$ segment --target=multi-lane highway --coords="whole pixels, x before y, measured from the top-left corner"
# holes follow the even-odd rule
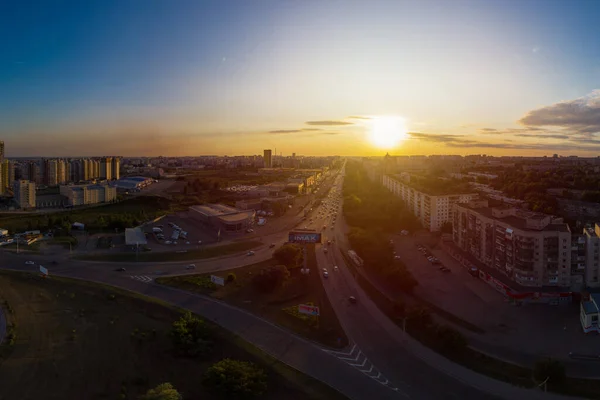
[[[518,389],[476,374],[455,365],[416,343],[381,313],[362,291],[344,263],[340,247],[346,246],[343,218],[338,208],[338,217],[332,230],[333,214],[314,210],[311,217],[300,225],[320,230],[324,224],[328,225],[324,232],[325,240],[334,239],[334,243],[325,254],[322,246],[317,246],[317,259],[320,270],[328,268],[329,277],[322,279],[328,295],[351,343],[347,349],[340,351],[325,349],[244,311],[215,300],[155,284],[152,278],[164,274],[198,273],[225,270],[269,258],[273,249],[268,248],[270,243],[280,244],[287,239],[287,231],[272,234],[263,238],[264,245],[257,249],[254,256],[236,255],[225,258],[193,261],[196,270],[185,270],[186,262],[162,263],[96,263],[59,259],[57,265],[48,265],[49,259],[42,256],[18,255],[4,253],[0,259],[0,268],[36,271],[38,265],[24,265],[27,259],[49,267],[51,274],[101,282],[160,299],[195,312],[229,329],[283,362],[337,389],[351,399],[479,399],[506,398],[517,399],[560,398],[556,396],[547,396],[540,392]],[[329,198],[334,199],[341,189],[341,179],[337,179]],[[356,296],[357,304],[349,304],[348,296]],[[125,272],[116,272],[116,267],[126,267]],[[334,202],[330,200],[323,207],[331,207]]]

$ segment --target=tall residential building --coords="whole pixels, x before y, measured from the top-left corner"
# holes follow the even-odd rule
[[[14,196],[15,201],[17,202],[20,208],[24,209],[35,208],[36,202],[36,188],[35,183],[31,182],[27,180],[19,180],[14,182],[13,188]]]
[[[439,231],[444,223],[452,221],[452,208],[454,204],[461,203],[467,203],[478,198],[478,193],[461,193],[433,194],[418,190],[411,186],[407,175],[403,178],[393,175],[383,175],[383,185],[394,194],[402,199],[409,209],[420,221],[425,228],[431,231]]]
[[[92,159],[91,162],[92,169],[90,175],[90,179],[96,179],[100,178],[100,161],[96,159]]]
[[[99,178],[109,180],[113,179],[112,178],[112,157],[104,157],[100,159],[100,165]]]
[[[115,180],[119,180],[120,178],[120,166],[121,158],[119,157],[113,157],[112,162],[112,168],[111,166],[112,172],[112,179]]]
[[[475,201],[468,204],[455,204],[453,215],[453,241],[460,248],[488,267],[497,271],[522,286],[541,287],[545,286],[564,287],[571,287],[571,258],[572,254],[571,235],[568,224],[564,223],[562,219],[549,215],[512,208],[489,208],[486,201]]]
[[[62,185],[66,183],[67,181],[67,173],[65,160],[61,159],[57,159],[59,160],[56,160],[57,170],[57,183],[58,185]]]
[[[0,162],[1,164],[4,160],[5,155],[5,151],[4,142],[2,141],[0,141]]]
[[[29,161],[22,165],[22,172],[21,176],[23,180],[24,179],[28,180],[37,184],[42,184],[42,174],[40,170],[39,165],[34,161]]]
[[[272,151],[269,149],[265,149],[263,158],[264,160],[264,168],[272,168]]]
[[[583,233],[585,237],[586,244],[585,253],[585,276],[584,280],[587,287],[594,288],[600,287],[600,283],[599,279],[600,273],[600,226],[596,223],[594,227],[584,228]]]
[[[59,181],[58,180],[59,176],[58,175],[58,163],[56,159],[44,159],[43,162],[44,168],[43,183],[48,186],[57,186]]]
[[[0,194],[6,191],[7,188],[11,188],[14,182],[15,172],[14,167],[15,167],[13,162],[9,160],[5,159],[0,166],[1,175],[0,180],[1,180],[0,189]]]

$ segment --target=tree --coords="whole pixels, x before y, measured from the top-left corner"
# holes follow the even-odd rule
[[[273,253],[273,257],[277,260],[278,263],[285,265],[289,268],[293,268],[298,266],[301,262],[303,257],[303,253],[302,249],[299,245],[293,244],[285,244],[280,247]]]
[[[247,399],[256,398],[261,396],[266,392],[267,386],[267,377],[264,371],[252,363],[248,362],[230,359],[223,359],[210,367],[206,372],[204,378],[204,384],[216,392],[222,395],[226,398]]]
[[[173,323],[170,335],[174,346],[177,351],[186,356],[195,357],[206,355],[212,350],[211,331],[205,321],[192,315],[190,312],[186,312],[181,318]]]
[[[183,398],[181,394],[169,383],[162,383],[155,388],[149,390],[146,394],[139,397],[140,400],[182,400]]]
[[[448,326],[444,325],[438,325],[435,330],[436,346],[440,351],[447,353],[451,353],[458,354],[464,350],[468,344],[466,339],[463,334],[456,330]]]
[[[278,265],[276,266],[270,267],[262,269],[259,274],[254,276],[253,281],[254,286],[261,292],[266,293],[274,291],[278,287],[289,278],[290,274],[286,266],[284,265]]]
[[[565,381],[566,377],[565,367],[563,363],[558,360],[551,358],[544,358],[546,359],[539,360],[535,363],[533,372],[535,381],[542,382],[548,378],[548,384],[554,386],[560,385]]]
[[[418,330],[422,330],[430,327],[433,323],[430,311],[426,308],[421,306],[414,307],[410,307],[407,312],[407,327],[413,329]]]

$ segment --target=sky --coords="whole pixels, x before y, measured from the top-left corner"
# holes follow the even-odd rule
[[[8,0],[0,2],[0,140],[5,142],[7,156],[72,156],[115,155],[134,156],[253,155],[270,148],[282,154],[325,155],[404,155],[421,154],[562,155],[596,156],[600,150],[600,87],[600,1],[514,0],[483,1],[443,0],[406,1],[266,0],[129,0],[45,1]]]

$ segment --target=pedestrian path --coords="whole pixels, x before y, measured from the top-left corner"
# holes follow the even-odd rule
[[[144,283],[151,283],[153,280],[153,278],[149,276],[143,275],[133,275],[135,276],[130,276],[130,278],[136,280],[140,281]]]
[[[364,353],[360,350],[356,344],[352,344],[349,351],[343,352],[324,349],[323,350],[358,370],[378,383],[408,398],[408,396],[398,388],[393,385],[389,380],[385,378],[382,374],[368,359]],[[405,386],[409,387],[406,383]]]

